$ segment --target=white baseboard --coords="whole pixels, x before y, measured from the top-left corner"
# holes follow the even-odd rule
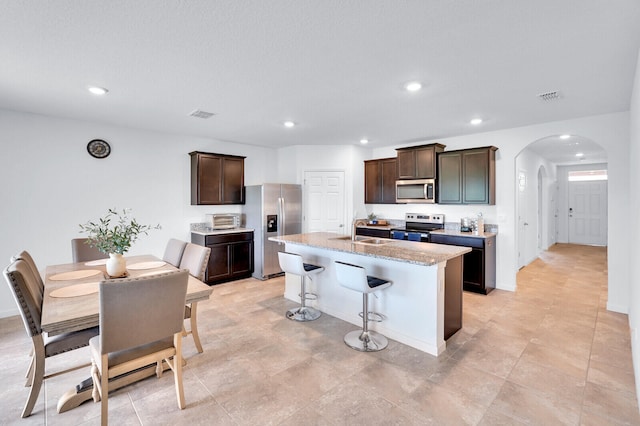
[[[14,316],[19,315],[19,312],[15,309],[7,309],[9,310],[4,310],[0,311],[0,318],[4,318]]]
[[[615,304],[608,302],[607,305],[607,310],[619,313],[628,314],[628,306],[626,306]]]

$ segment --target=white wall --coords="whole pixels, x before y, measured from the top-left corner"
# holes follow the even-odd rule
[[[636,394],[640,403],[640,340],[638,335],[640,326],[640,271],[637,265],[640,265],[640,249],[637,243],[640,239],[640,228],[636,226],[627,227],[628,239],[635,243],[630,245],[630,253],[629,264],[633,266],[630,269],[630,290],[629,294],[630,304],[629,317],[632,336],[632,352],[635,374]],[[639,54],[630,108],[630,147],[629,151],[630,179],[630,201],[629,218],[640,218],[640,169],[638,165],[640,161],[640,56]]]
[[[148,132],[79,121],[49,118],[43,116],[0,110],[0,144],[2,156],[0,171],[0,197],[2,204],[0,211],[0,264],[5,265],[11,256],[24,249],[30,251],[41,269],[50,264],[71,263],[70,239],[79,236],[79,224],[100,217],[110,208],[132,207],[134,217],[144,224],[161,224],[162,228],[142,237],[132,248],[131,254],[150,253],[161,256],[167,240],[172,237],[190,240],[189,223],[203,221],[206,213],[219,212],[240,212],[240,206],[190,206],[190,152],[196,150],[245,156],[245,178],[248,185],[277,179],[277,154],[275,150],[186,136]],[[112,148],[111,156],[100,160],[89,157],[86,148],[88,141],[95,138],[107,139]],[[0,286],[0,317],[17,314],[17,308],[5,284]]]

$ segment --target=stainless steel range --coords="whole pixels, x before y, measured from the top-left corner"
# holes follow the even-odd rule
[[[406,213],[405,216],[405,228],[395,228],[391,230],[391,237],[395,239],[400,239],[413,241],[428,242],[430,241],[429,232],[435,230],[444,228],[444,215],[440,214]]]

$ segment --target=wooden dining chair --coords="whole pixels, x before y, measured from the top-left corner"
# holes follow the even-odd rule
[[[37,399],[44,380],[51,377],[86,366],[87,364],[80,365],[45,376],[45,359],[66,352],[83,347],[88,345],[90,339],[98,334],[98,327],[49,337],[42,331],[41,326],[42,303],[44,294],[36,277],[27,261],[22,259],[17,259],[8,266],[3,272],[5,278],[11,290],[19,310],[28,336],[32,338],[31,363],[27,375],[27,385],[31,388],[22,413],[22,418],[30,416]]]
[[[180,240],[171,238],[168,242],[162,259],[166,262],[176,267],[179,267],[183,254],[185,248],[187,244],[185,241]]]
[[[181,354],[183,319],[188,279],[188,270],[179,270],[146,277],[123,279],[107,280],[100,283],[100,335],[91,339],[90,346],[92,361],[93,397],[95,402],[101,400],[101,425],[108,425],[108,406],[109,380],[151,364],[156,364],[156,375],[160,377],[164,368],[163,360],[173,371],[178,407],[183,410],[185,403],[182,376],[182,358]]]
[[[102,252],[95,247],[93,247],[87,244],[88,238],[76,238],[71,240],[72,251],[72,255],[73,263],[83,262],[108,258],[108,254]]]
[[[10,263],[12,263],[19,259],[24,260],[28,264],[32,271],[34,276],[38,283],[41,293],[44,294],[44,283],[41,276],[38,268],[32,256],[25,249],[19,253],[11,258]]]
[[[206,269],[211,252],[210,248],[191,243],[187,243],[183,253],[181,261],[179,265],[180,269],[188,269],[190,274],[199,280],[204,281]],[[193,338],[196,348],[199,353],[203,353],[203,349],[199,337],[197,325],[197,301],[185,306],[184,319],[190,319],[190,330],[183,329],[184,336],[191,334]]]

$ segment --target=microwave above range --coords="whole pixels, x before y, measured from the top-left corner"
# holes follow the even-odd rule
[[[396,203],[423,203],[427,204],[436,202],[436,194],[435,179],[415,179],[413,180],[396,180]]]

